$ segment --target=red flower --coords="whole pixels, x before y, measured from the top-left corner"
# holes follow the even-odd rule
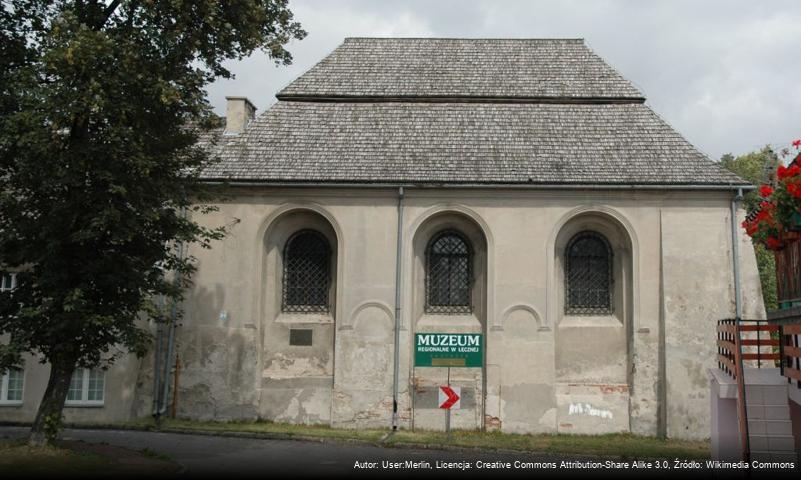
[[[801,174],[801,167],[794,163],[789,167],[785,167],[781,164],[777,169],[777,176],[780,180],[791,177]]]
[[[797,139],[792,142],[792,146],[797,148],[801,148],[801,139]]]
[[[785,182],[785,188],[788,194],[789,194],[793,197],[797,198],[801,198],[801,181],[795,178]]]
[[[773,188],[768,185],[762,185],[760,189],[760,196],[764,198],[766,198],[770,196],[773,192]]]
[[[783,246],[782,242],[778,239],[772,236],[768,236],[765,240],[766,247],[771,250],[777,250]]]
[[[758,230],[758,226],[756,222],[749,222],[748,220],[744,220],[741,225],[749,236],[753,236],[756,232]]]

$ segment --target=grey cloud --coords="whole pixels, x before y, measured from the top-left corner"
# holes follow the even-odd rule
[[[798,31],[801,20],[801,2],[790,0],[760,2],[739,0],[603,1],[437,1],[295,0],[290,6],[310,36],[289,46],[295,60],[291,67],[276,67],[262,52],[228,66],[237,76],[232,80],[219,81],[209,87],[209,98],[218,113],[224,112],[225,95],[248,95],[261,110],[273,103],[275,93],[330,52],[347,36],[529,37],[582,37],[598,53],[645,92],[653,109],[700,149],[715,159],[725,152],[746,153],[768,143],[780,148],[801,135],[801,61],[796,60],[801,46]]]

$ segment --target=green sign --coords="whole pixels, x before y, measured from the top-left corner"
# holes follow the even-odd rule
[[[483,334],[459,334],[437,333],[416,333],[415,338],[415,367],[481,367],[483,363]]]

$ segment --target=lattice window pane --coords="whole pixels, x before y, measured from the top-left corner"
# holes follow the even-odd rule
[[[15,283],[16,278],[16,274],[10,273],[0,272],[0,292],[9,291],[14,289],[16,282]]]
[[[283,312],[309,313],[314,312],[328,312],[329,308],[330,273],[330,249],[327,241],[322,235],[314,231],[307,230],[296,233],[287,243],[284,255]]]
[[[454,232],[445,232],[434,238],[429,247],[427,255],[426,287],[427,291],[426,311],[432,313],[468,313],[472,310],[471,303],[471,252],[468,244],[462,236]]]
[[[7,371],[8,378],[7,389],[7,398],[4,400],[11,401],[22,401],[24,374],[23,370],[17,369],[11,369]]]
[[[83,386],[84,368],[77,368],[73,373],[70,384],[66,400],[71,401],[82,401]]]
[[[87,398],[88,401],[102,401],[104,397],[104,380],[105,378],[104,371],[100,369],[92,369],[89,374]]]
[[[577,314],[607,314],[612,312],[612,252],[606,239],[602,236],[593,232],[583,232],[578,234],[570,241],[566,250],[566,313]]]

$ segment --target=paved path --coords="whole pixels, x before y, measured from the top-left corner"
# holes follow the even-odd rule
[[[583,458],[466,450],[432,450],[405,448],[386,448],[357,444],[239,438],[203,435],[113,430],[67,429],[62,436],[66,439],[105,443],[137,450],[146,448],[165,454],[185,467],[187,476],[225,478],[232,475],[271,478],[280,473],[321,476],[397,476],[460,477],[524,476],[528,478],[562,476],[566,478],[583,477],[598,477],[599,470],[589,469],[536,468],[532,463],[554,463],[557,468],[564,461],[591,461],[603,463],[604,460]],[[670,471],[646,469],[634,469],[630,467],[624,470],[604,470],[600,473],[616,477],[651,478],[665,472],[671,477],[709,477],[712,472],[695,470]],[[23,438],[29,430],[21,427],[0,427],[0,438]],[[355,468],[356,461],[365,468]],[[404,469],[407,461],[414,464]],[[393,469],[386,462],[397,466]],[[504,464],[512,468],[503,468]]]
[[[576,459],[523,454],[484,452],[462,450],[452,451],[400,448],[390,448],[344,443],[325,443],[289,440],[275,440],[119,430],[65,429],[63,439],[103,442],[136,450],[147,448],[168,455],[173,460],[186,467],[189,476],[223,476],[234,473],[262,477],[281,472],[321,475],[358,475],[362,473],[381,476],[394,474],[407,476],[411,473],[434,474],[451,477],[462,471],[460,467],[469,464],[467,472],[478,473],[476,462],[557,462]],[[21,427],[0,427],[0,438],[23,438],[29,430]],[[415,463],[418,468],[389,468],[384,462],[396,462],[404,466],[407,461]],[[505,474],[516,473],[530,476],[535,469],[504,469]],[[452,468],[438,468],[437,462],[450,462]],[[492,474],[501,470],[491,469],[482,473]],[[357,461],[366,468],[354,468]]]

